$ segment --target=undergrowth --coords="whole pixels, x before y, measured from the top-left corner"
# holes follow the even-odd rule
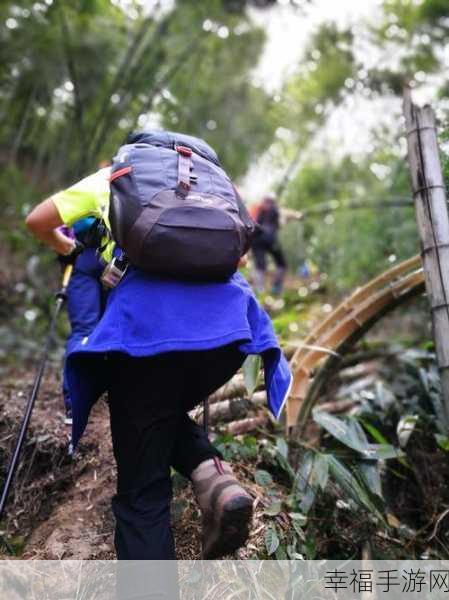
[[[214,441],[227,461],[240,462],[250,469],[255,486],[261,489],[264,505],[263,542],[250,558],[301,559],[359,559],[365,548],[375,558],[442,558],[447,555],[449,528],[444,517],[449,498],[446,482],[449,475],[447,424],[441,402],[438,373],[432,348],[410,349],[395,347],[385,360],[380,360],[369,383],[361,387],[353,384],[337,386],[339,396],[354,399],[354,408],[345,416],[336,416],[316,408],[313,414],[314,427],[318,434],[318,442],[312,446],[301,442],[298,447],[291,448],[280,429],[241,437],[221,436]],[[289,458],[293,448],[300,458],[296,469]]]

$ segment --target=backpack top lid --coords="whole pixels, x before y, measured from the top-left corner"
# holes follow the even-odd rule
[[[217,154],[206,142],[196,137],[180,133],[161,130],[141,130],[143,131],[134,132],[130,134],[127,140],[127,144],[145,143],[155,146],[160,146],[173,149],[177,146],[188,146],[192,151],[206,159],[221,167]]]

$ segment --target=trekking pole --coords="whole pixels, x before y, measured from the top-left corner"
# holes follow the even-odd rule
[[[31,415],[44,372],[50,348],[53,341],[57,319],[61,309],[67,297],[67,289],[73,269],[73,264],[68,264],[64,270],[61,288],[56,295],[56,302],[50,326],[49,334],[46,340],[42,357],[38,372],[33,385],[32,391],[27,403],[25,413],[8,470],[3,490],[0,501],[0,520],[2,519],[9,492],[15,473],[18,463],[19,457],[28,427]]]

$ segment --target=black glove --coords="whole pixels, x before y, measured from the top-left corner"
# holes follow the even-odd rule
[[[65,255],[58,255],[58,261],[63,265],[73,265],[76,261],[77,257],[85,250],[85,245],[76,239],[74,239],[75,244],[72,250],[69,254]]]

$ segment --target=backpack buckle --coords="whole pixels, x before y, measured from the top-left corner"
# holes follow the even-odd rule
[[[101,276],[101,281],[104,287],[111,289],[117,286],[120,282],[126,273],[128,268],[129,264],[126,258],[122,257],[115,257],[108,263]]]
[[[187,157],[191,157],[192,155],[192,151],[189,147],[183,146],[176,146],[175,148],[177,152],[183,156]]]

